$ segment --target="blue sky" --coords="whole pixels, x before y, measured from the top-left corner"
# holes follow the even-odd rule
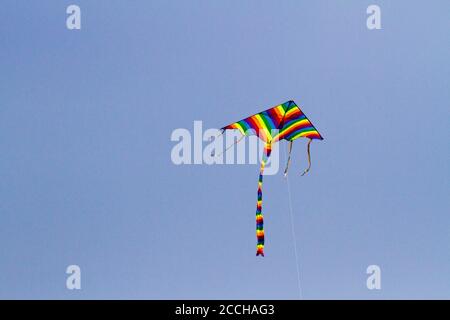
[[[174,144],[169,137],[176,128],[193,129],[193,121],[202,120],[204,128],[216,128],[288,100],[295,100],[326,139],[312,144],[313,167],[307,176],[299,177],[306,164],[305,140],[294,143],[290,181],[303,299],[450,298],[450,228],[448,127],[450,92],[450,6],[448,1],[258,1],[5,1],[0,4],[0,298],[121,299],[239,298],[256,299],[298,299],[296,265],[289,213],[286,179],[280,174],[266,177],[263,190],[266,237],[266,258],[255,258],[255,211],[258,165],[174,165],[169,157]],[[82,14],[82,30],[66,30],[66,6],[78,3]],[[82,274],[82,290],[66,290],[66,266],[79,264]],[[381,6],[382,30],[366,29],[366,7],[372,3]],[[372,264],[382,267],[381,291],[366,289],[366,267]]]

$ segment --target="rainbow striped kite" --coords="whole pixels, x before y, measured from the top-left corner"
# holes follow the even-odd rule
[[[255,134],[265,142],[265,146],[261,163],[258,185],[256,217],[256,225],[257,247],[256,256],[260,255],[264,256],[264,234],[262,208],[262,185],[264,168],[270,156],[273,143],[283,139],[289,141],[289,151],[288,160],[284,174],[286,177],[289,167],[293,141],[298,138],[303,137],[310,139],[307,145],[308,161],[308,168],[301,174],[303,175],[309,171],[311,166],[310,151],[310,144],[313,139],[323,140],[323,138],[310,121],[300,109],[294,101],[289,101],[221,128],[221,133],[230,129],[237,129],[244,135],[235,143],[238,143],[245,136]]]

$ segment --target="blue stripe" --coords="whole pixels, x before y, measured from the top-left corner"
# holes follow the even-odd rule
[[[297,130],[296,130],[290,134],[285,137],[285,139],[289,139],[298,134],[304,132],[308,131],[315,130],[315,128],[311,126],[309,127],[304,128]]]

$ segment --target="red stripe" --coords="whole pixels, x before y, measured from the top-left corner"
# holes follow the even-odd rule
[[[297,123],[295,124],[291,127],[285,131],[283,133],[283,137],[288,135],[297,130],[299,130],[308,127],[312,126],[310,122],[308,120],[305,124],[301,123]]]

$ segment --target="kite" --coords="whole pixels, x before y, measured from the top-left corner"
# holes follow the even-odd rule
[[[221,135],[226,130],[238,129],[243,135],[235,144],[242,140],[243,137],[255,134],[265,143],[260,169],[257,194],[256,219],[256,227],[257,247],[256,256],[264,256],[264,221],[262,211],[262,186],[264,169],[270,156],[272,148],[272,144],[283,139],[289,141],[288,151],[289,149],[287,164],[284,173],[285,177],[287,176],[291,155],[293,141],[302,137],[309,139],[307,146],[308,162],[308,167],[303,171],[302,176],[308,172],[311,168],[310,145],[313,139],[323,140],[323,138],[311,122],[296,104],[293,100],[289,101],[221,128]]]

